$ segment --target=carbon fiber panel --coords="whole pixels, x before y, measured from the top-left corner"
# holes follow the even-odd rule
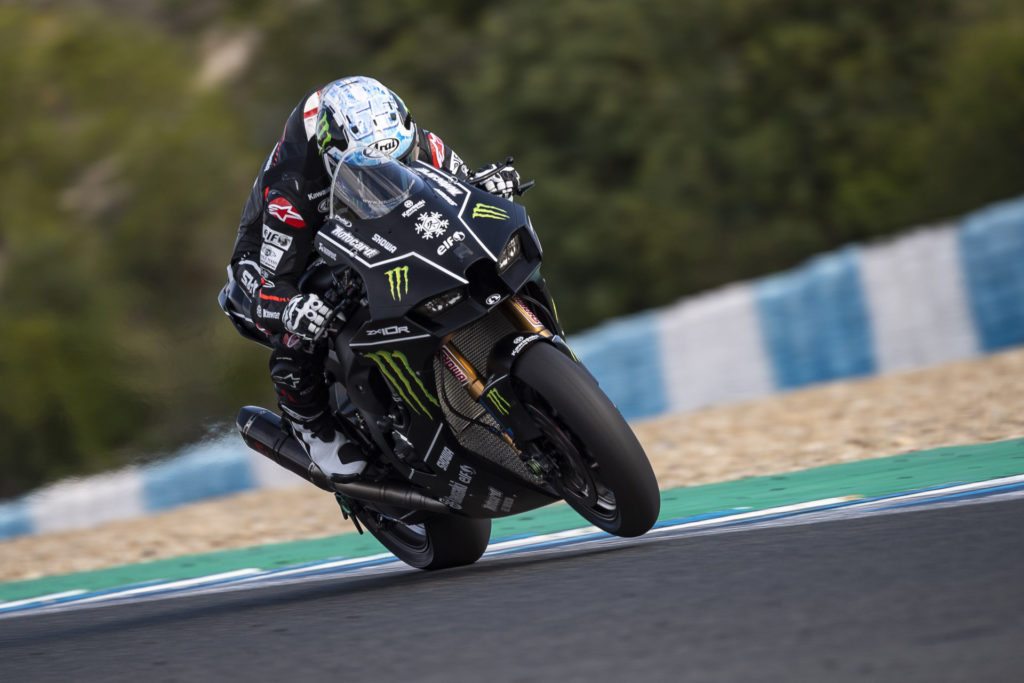
[[[535,482],[540,481],[528,472],[516,452],[499,436],[484,428],[458,416],[455,411],[498,429],[498,425],[484,408],[472,398],[468,392],[444,365],[439,356],[434,359],[435,379],[439,388],[441,407],[460,444],[465,448],[477,453],[528,481]],[[464,356],[483,378],[491,348],[502,337],[517,330],[500,311],[494,310],[487,316],[457,332],[450,343]]]

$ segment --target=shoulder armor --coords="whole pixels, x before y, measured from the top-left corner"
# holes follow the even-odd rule
[[[316,117],[319,110],[321,90],[318,89],[309,95],[302,106],[304,128],[307,140],[313,139],[315,135],[316,121]]]

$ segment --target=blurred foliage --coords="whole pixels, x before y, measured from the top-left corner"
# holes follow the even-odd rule
[[[478,0],[343,2],[59,0],[0,4],[0,66],[6,95],[0,99],[0,178],[6,197],[0,208],[0,381],[0,496],[15,494],[52,478],[104,469],[199,438],[212,422],[229,420],[240,403],[272,402],[263,350],[237,337],[215,304],[240,212],[256,169],[303,91],[343,75],[374,75],[401,94],[421,124],[443,136],[473,167],[514,154],[521,174],[540,182],[524,199],[547,249],[545,270],[568,328],[577,330],[611,316],[667,303],[686,294],[789,267],[819,251],[955,215],[1024,189],[1024,6],[1010,0],[863,0],[855,3],[785,0],[491,2]],[[240,71],[213,79],[202,76],[214,60],[228,61],[241,53]]]

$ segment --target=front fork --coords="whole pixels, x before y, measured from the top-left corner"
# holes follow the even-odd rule
[[[526,408],[517,398],[511,380],[511,360],[533,342],[554,337],[522,300],[514,296],[502,303],[504,312],[523,333],[507,342],[511,347],[505,355],[509,359],[506,365],[492,372],[492,376],[486,381],[477,370],[452,343],[453,334],[448,336],[442,341],[441,350],[442,359],[445,365],[475,401],[481,405],[502,428],[501,435],[537,476],[541,476],[550,468],[545,458],[538,458],[536,454],[524,452],[521,446],[537,440],[542,435]]]

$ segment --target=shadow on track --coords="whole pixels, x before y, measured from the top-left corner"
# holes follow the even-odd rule
[[[187,621],[225,615],[243,616],[246,612],[281,609],[299,604],[343,599],[349,595],[366,596],[378,590],[403,590],[414,586],[429,588],[433,582],[463,581],[467,575],[482,578],[489,574],[549,563],[571,562],[575,557],[621,551],[624,547],[567,547],[557,554],[534,554],[490,557],[468,566],[428,572],[397,563],[395,571],[380,575],[365,576],[341,574],[319,577],[312,583],[291,583],[268,586],[261,585],[239,590],[225,590],[210,594],[150,599],[137,602],[103,604],[60,612],[10,617],[0,621],[0,645],[9,646],[37,642],[39,638],[59,639],[94,633],[98,627],[110,634],[140,628],[172,628]]]

